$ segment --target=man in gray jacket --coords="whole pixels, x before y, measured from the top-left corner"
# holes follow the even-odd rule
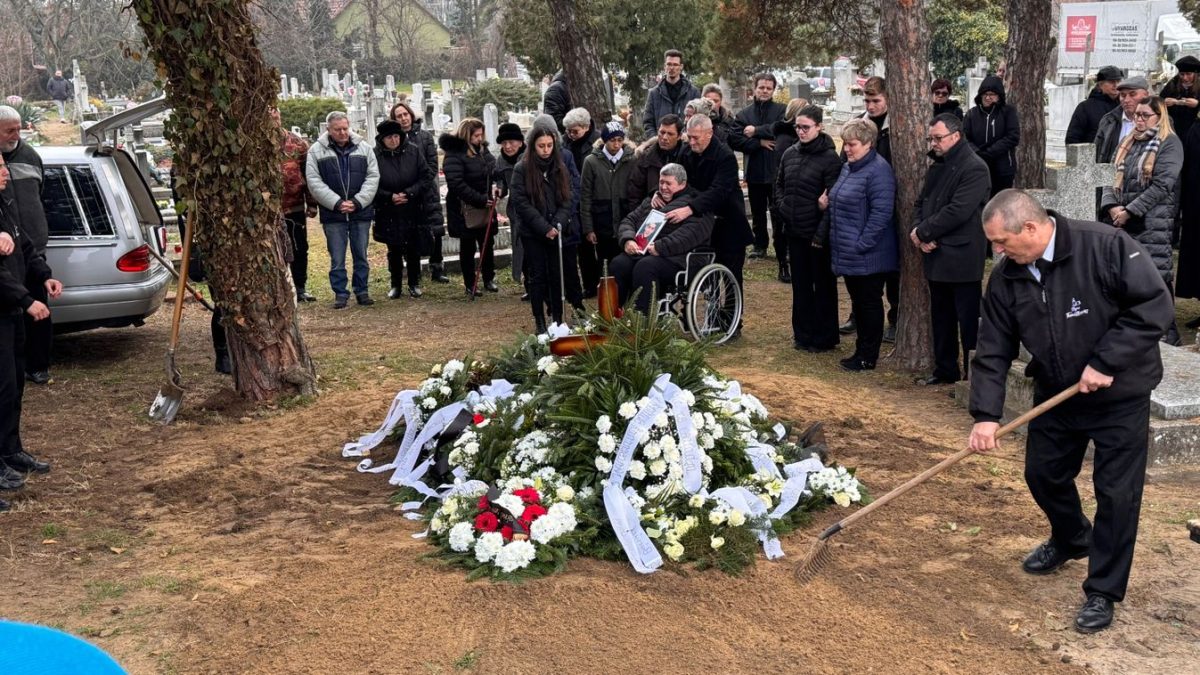
[[[374,153],[361,137],[350,131],[348,118],[345,112],[335,111],[326,116],[327,130],[309,150],[306,165],[306,178],[309,191],[319,203],[320,218],[326,237],[331,260],[329,278],[335,296],[334,309],[346,309],[349,297],[345,264],[346,249],[349,244],[353,261],[353,288],[358,304],[366,306],[374,304],[368,293],[369,267],[367,252],[370,226],[374,216],[372,205],[379,181],[379,171]]]
[[[643,129],[647,138],[655,135],[659,122],[665,115],[672,114],[684,118],[684,108],[689,101],[701,97],[701,93],[683,74],[683,53],[671,48],[664,53],[664,76],[655,87],[649,90],[643,117]]]

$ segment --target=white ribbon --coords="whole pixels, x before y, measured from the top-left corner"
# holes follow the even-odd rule
[[[607,515],[619,542],[635,570],[641,573],[652,573],[663,564],[661,556],[641,525],[639,512],[632,505],[621,488],[641,435],[650,429],[655,418],[666,409],[666,401],[652,395],[649,402],[631,419],[613,461],[613,465],[603,495]]]
[[[344,444],[342,451],[342,457],[364,457],[388,436],[401,419],[406,417],[407,408],[411,406],[415,412],[414,400],[417,394],[417,390],[402,390],[395,396],[383,423],[375,432],[361,436],[357,441]]]
[[[692,421],[690,407],[684,399],[683,390],[670,381],[670,374],[662,374],[656,380],[650,394],[651,398],[659,397],[670,405],[672,414],[675,420],[678,434],[683,474],[682,484],[689,494],[694,494],[701,489],[703,477],[701,455],[698,443],[697,434]]]
[[[771,514],[771,518],[780,518],[787,514],[798,504],[799,500],[808,490],[806,489],[807,477],[811,474],[821,471],[824,467],[819,458],[814,455],[802,461],[789,464],[784,467],[787,478],[780,499],[779,503]]]
[[[429,459],[422,463],[419,467],[415,466],[421,450],[437,438],[465,407],[464,402],[456,402],[435,411],[426,421],[416,438],[406,446],[402,446],[393,465],[395,466],[395,471],[389,483],[393,485],[410,485],[410,481],[414,481],[423,476],[429,465]]]
[[[725,487],[714,491],[710,496],[723,502],[731,508],[739,510],[751,517],[758,518],[767,516],[767,507],[759,498],[744,487]],[[766,557],[773,560],[784,556],[779,540],[769,524],[756,530],[759,539],[763,546]]]

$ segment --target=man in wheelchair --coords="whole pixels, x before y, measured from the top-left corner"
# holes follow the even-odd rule
[[[669,163],[660,170],[657,195],[665,205],[656,210],[651,205],[654,195],[649,196],[620,223],[617,240],[624,251],[610,263],[610,272],[617,282],[620,303],[624,305],[632,294],[634,298],[634,309],[648,315],[652,298],[660,296],[673,285],[676,274],[686,266],[688,253],[700,247],[708,245],[713,229],[714,217],[711,213],[702,217],[693,215],[675,224],[663,218],[664,214],[688,206],[699,194],[687,186],[687,171],[679,164]]]

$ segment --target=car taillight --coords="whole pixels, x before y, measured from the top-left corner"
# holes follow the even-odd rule
[[[127,253],[119,258],[116,264],[118,269],[123,272],[144,272],[149,270],[150,264],[150,255],[148,245],[144,244]]]

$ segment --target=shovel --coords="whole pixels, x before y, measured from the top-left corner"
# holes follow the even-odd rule
[[[188,282],[185,287],[192,297],[206,308],[209,312],[215,312],[214,306],[199,292]],[[178,280],[182,278],[174,266],[151,247],[149,250],[150,254]]]
[[[175,351],[178,344],[184,297],[187,287],[187,272],[192,241],[192,213],[189,208],[185,222],[181,268],[177,274],[178,282],[172,319],[171,335],[166,358],[167,381],[161,388],[149,410],[149,417],[153,420],[166,424],[171,423],[179,410],[184,392],[181,380],[181,374],[175,362]]]

